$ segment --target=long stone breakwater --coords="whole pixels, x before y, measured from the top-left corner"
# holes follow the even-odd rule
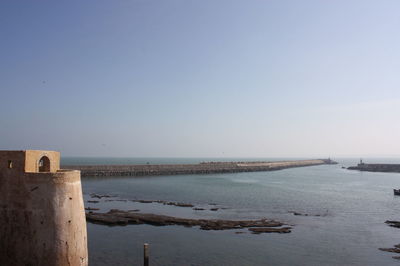
[[[400,173],[400,164],[371,164],[361,163],[356,166],[352,166],[347,168],[347,169],[352,170],[366,171],[373,172],[385,172]]]
[[[152,165],[148,164],[142,165],[62,165],[63,169],[71,169],[80,170],[83,177],[92,176],[96,177],[101,176],[145,176],[168,175],[195,174],[233,173],[238,172],[270,171],[296,167],[301,167],[328,164],[335,164],[337,163],[329,159],[317,159],[313,160],[304,160],[282,161],[260,162],[205,162],[197,164],[166,164]]]

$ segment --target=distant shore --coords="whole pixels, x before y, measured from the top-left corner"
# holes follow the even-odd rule
[[[154,164],[132,165],[63,165],[62,169],[71,169],[80,170],[82,176],[146,176],[169,175],[196,174],[207,174],[226,173],[245,172],[268,171],[279,170],[288,168],[320,165],[327,164],[337,164],[336,162],[329,159],[315,159],[311,160],[274,161],[236,162],[205,162],[197,164]]]

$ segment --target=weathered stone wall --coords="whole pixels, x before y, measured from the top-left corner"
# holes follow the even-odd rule
[[[88,265],[86,224],[79,171],[57,169],[59,165],[59,154],[52,152],[29,151],[6,152],[0,151],[0,165],[7,165],[0,168],[0,265]],[[44,154],[51,158],[51,172],[25,172],[21,166],[25,161],[32,164],[25,169],[32,170],[31,166],[37,162]],[[13,160],[13,168],[8,167],[8,160]]]
[[[70,169],[76,169],[80,170],[83,176],[138,176],[161,175],[197,174],[226,173],[243,172],[266,171],[277,170],[286,168],[308,166],[334,163],[333,161],[321,159],[319,160],[303,160],[291,161],[269,162],[215,162],[195,164],[175,164],[153,165],[83,165],[63,166],[63,168]]]
[[[25,170],[25,151],[0,151],[0,173],[5,171],[24,172]],[[14,169],[12,170],[9,169]]]

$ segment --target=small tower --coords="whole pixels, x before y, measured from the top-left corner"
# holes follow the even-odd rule
[[[0,151],[0,265],[64,265],[79,266],[88,264],[87,239],[86,224],[80,177],[80,171],[74,170],[60,170],[60,153],[52,151],[27,150],[23,151]]]

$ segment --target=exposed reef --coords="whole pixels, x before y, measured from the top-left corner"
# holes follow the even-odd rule
[[[291,227],[283,227],[281,228],[249,228],[248,230],[252,232],[253,234],[270,233],[290,233],[291,231]]]
[[[400,244],[398,244],[393,247],[395,248],[379,248],[379,250],[383,251],[396,253],[400,253]]]
[[[148,224],[156,226],[177,225],[188,227],[198,226],[202,230],[227,230],[231,229],[242,230],[247,228],[252,234],[271,233],[291,233],[291,227],[284,227],[284,223],[273,220],[262,219],[258,220],[233,220],[211,219],[196,219],[182,218],[170,216],[147,213],[139,213],[139,209],[124,211],[125,210],[112,209],[105,213],[93,212],[99,210],[98,208],[87,207],[86,218],[88,222],[112,226],[134,224]],[[195,211],[216,211],[226,209],[226,207],[216,207],[217,203],[210,203],[208,208],[200,207],[189,203],[175,202],[160,200],[130,199],[122,199],[116,196],[98,194],[92,193],[90,197],[107,202],[113,201],[134,202],[146,204],[155,203],[172,206],[190,208]],[[88,200],[89,203],[98,203],[98,200]],[[241,235],[244,231],[234,232]]]
[[[93,193],[89,195],[93,198],[103,199],[101,198],[108,198],[117,197],[115,196],[114,196],[106,194],[99,194]]]
[[[144,204],[151,203],[158,203],[160,204],[174,206],[179,207],[192,208],[195,210],[206,210],[203,208],[196,207],[192,204],[179,202],[174,202],[162,200],[154,200],[134,199],[126,199],[116,198],[119,196],[114,196],[106,194],[100,195],[102,194],[97,194],[93,193],[89,195],[92,197],[90,198],[95,198],[99,199],[106,198],[108,198],[104,200],[107,202],[112,202],[116,201],[125,202],[132,201],[130,202],[146,203]],[[89,200],[86,202],[91,203],[98,203],[101,201],[95,200]],[[219,208],[212,208],[209,210],[215,211],[219,209]],[[213,202],[212,204],[208,204],[211,205],[215,205]],[[222,209],[227,209],[225,208],[220,208]],[[114,198],[115,199],[110,199],[110,198]]]
[[[396,253],[400,253],[400,244],[397,244],[396,246],[395,244],[393,248],[379,248],[379,250],[387,252]],[[392,256],[393,260],[394,259],[400,260],[400,256]]]
[[[400,221],[394,221],[389,220],[385,221],[385,223],[392,227],[399,228],[400,228]]]
[[[400,253],[400,244],[397,244],[396,246],[395,244],[393,248],[379,248],[379,250],[387,252],[396,253]],[[400,228],[400,221],[386,220],[385,223],[392,227],[399,228]],[[391,258],[395,259],[400,260],[400,256],[394,256]]]
[[[128,211],[124,211],[116,209],[113,209],[106,213],[86,213],[86,218],[88,222],[112,226],[134,224],[147,224],[156,226],[177,225],[188,227],[199,226],[201,230],[216,230],[241,229],[248,228],[251,232],[256,234],[263,233],[287,233],[291,232],[291,227],[281,227],[285,225],[277,221],[264,219],[256,220],[237,220],[203,219],[188,219],[169,216],[145,213],[135,213]]]
[[[144,165],[63,165],[63,168],[80,170],[82,176],[145,176],[168,175],[193,174],[205,174],[228,173],[244,172],[269,171],[284,169],[286,168],[310,166],[326,164],[338,164],[330,159],[317,159],[315,160],[276,161],[266,162],[207,162],[196,164],[175,164],[153,165],[148,164]]]
[[[97,208],[86,207],[85,210],[92,211],[96,211],[101,209]]]

